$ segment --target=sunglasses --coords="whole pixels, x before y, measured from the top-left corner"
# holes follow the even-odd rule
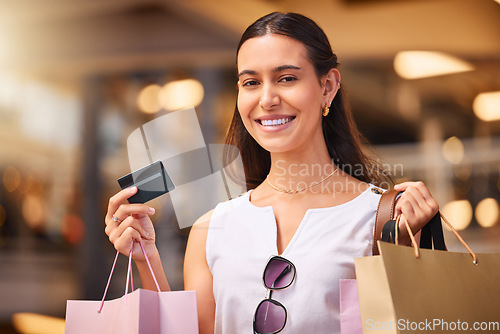
[[[294,280],[296,275],[296,269],[293,263],[283,257],[277,256],[273,256],[268,261],[263,274],[263,282],[268,291],[269,295],[258,304],[255,313],[253,323],[254,334],[273,334],[281,332],[285,326],[287,318],[287,312],[285,307],[279,302],[271,298],[273,290],[278,290],[286,288],[290,286]]]

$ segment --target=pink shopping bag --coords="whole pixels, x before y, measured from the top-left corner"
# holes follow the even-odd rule
[[[138,289],[130,293],[127,292],[131,271],[131,260],[129,256],[129,268],[127,274],[126,292],[123,297],[109,301],[104,300],[118,255],[117,253],[102,301],[87,301],[67,300],[65,334],[105,334],[158,334],[175,333],[198,334],[198,322],[196,296],[196,291],[181,291],[161,292],[152,271],[158,292],[148,290]]]
[[[341,334],[362,334],[362,323],[361,319],[359,301],[358,294],[357,283],[356,279],[341,279],[339,285],[340,283],[340,308],[341,330]]]

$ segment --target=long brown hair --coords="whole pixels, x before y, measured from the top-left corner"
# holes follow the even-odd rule
[[[379,185],[390,180],[389,176],[384,173],[376,160],[367,156],[362,149],[368,147],[368,143],[358,130],[349,107],[345,102],[344,88],[341,86],[330,106],[330,113],[322,119],[322,128],[327,148],[333,162],[347,173],[362,181],[369,182]],[[331,69],[339,66],[337,57],[333,52],[328,39],[323,30],[312,20],[300,14],[274,12],[259,19],[247,28],[242,36],[237,49],[237,56],[243,43],[249,39],[270,34],[275,34],[290,37],[302,42],[307,51],[307,55],[314,67],[318,78],[325,76]],[[226,144],[236,146],[240,151],[245,173],[247,189],[253,189],[264,181],[270,169],[271,163],[270,153],[260,146],[248,132],[243,124],[236,104],[232,120],[226,138]],[[232,161],[233,157],[226,157],[226,161]]]

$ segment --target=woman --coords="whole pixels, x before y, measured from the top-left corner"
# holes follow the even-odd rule
[[[199,219],[191,230],[186,252],[184,270],[185,290],[197,290],[200,333],[247,333],[252,330],[276,332],[284,326],[285,333],[324,333],[339,332],[339,278],[354,278],[354,257],[370,255],[376,209],[380,198],[379,192],[371,190],[382,181],[376,164],[365,156],[361,148],[360,137],[342,100],[341,76],[337,68],[338,63],[325,34],[313,21],[299,14],[272,13],[259,19],[244,32],[237,51],[238,80],[238,101],[226,142],[240,148],[250,191],[235,199],[222,203]],[[106,232],[117,250],[127,255],[134,240],[142,240],[162,289],[169,290],[155,243],[154,230],[149,217],[155,210],[145,205],[126,204],[126,199],[136,192],[135,188],[121,191],[110,199],[106,220]],[[413,229],[418,230],[438,212],[438,205],[422,182],[407,182],[394,187],[403,192],[396,206],[397,214],[404,214]],[[266,275],[273,270],[265,267],[270,255],[282,255],[276,260],[283,265],[267,288],[289,287],[274,293],[272,298],[282,304],[266,302],[255,310],[266,294],[261,278],[266,269]],[[139,270],[144,288],[155,289],[141,252],[135,248],[133,256]],[[264,320],[280,322],[277,328],[269,330]],[[399,226],[402,239],[408,238],[406,230]]]

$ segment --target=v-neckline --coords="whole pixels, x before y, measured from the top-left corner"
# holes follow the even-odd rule
[[[285,257],[285,255],[290,247],[291,247],[298,237],[299,234],[308,218],[309,218],[311,209],[307,209],[299,223],[291,238],[285,246],[281,254],[279,253],[278,244],[278,225],[276,217],[274,210],[272,206],[268,206],[270,209],[274,223],[274,229],[275,235],[274,248],[276,252],[277,255]]]
[[[270,210],[274,224],[275,239],[273,247],[276,255],[284,256],[288,251],[291,246],[296,240],[302,229],[305,221],[309,218],[310,214],[314,211],[335,210],[342,207],[350,204],[356,201],[360,198],[372,188],[372,185],[369,185],[367,189],[366,189],[355,197],[350,200],[340,204],[333,206],[328,207],[312,208],[307,209],[304,214],[292,237],[288,243],[283,250],[281,254],[279,254],[278,245],[278,232],[277,221],[275,213],[272,205],[262,206],[258,206],[251,202],[251,193],[253,189],[249,190],[246,194],[246,201],[251,207],[259,210],[263,210],[268,211]]]
[[[251,194],[252,190],[247,191],[246,197],[246,201],[250,207],[257,210],[270,212],[269,213],[273,222],[274,234],[274,239],[273,248],[276,255],[283,256],[286,254],[291,246],[295,241],[297,239],[301,229],[302,229],[304,222],[310,215],[311,208],[307,209],[299,223],[292,237],[285,247],[281,253],[279,253],[278,244],[278,228],[276,216],[272,205],[262,206],[258,206],[251,202]]]

